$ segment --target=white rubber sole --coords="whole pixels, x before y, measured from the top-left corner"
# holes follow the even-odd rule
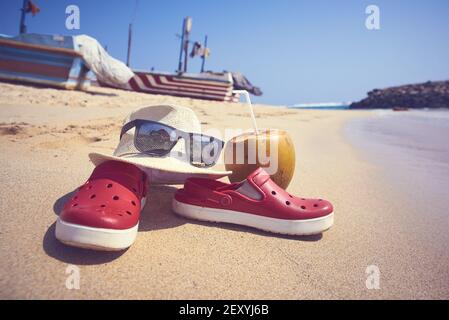
[[[120,230],[99,228],[85,226],[69,223],[62,220],[58,217],[56,224],[55,233],[56,238],[61,242],[67,245],[81,248],[105,251],[118,251],[123,250],[131,246],[134,242],[137,236],[138,228],[138,223],[132,228]],[[143,209],[146,203],[146,197],[141,199],[141,208]]]
[[[69,223],[62,220],[58,217],[56,224],[55,236],[58,240],[67,245],[77,247],[96,250],[111,251],[116,251],[123,250],[131,246],[136,239],[138,228],[138,224],[132,228],[120,230],[96,228]]]
[[[321,233],[327,230],[333,225],[334,217],[333,212],[326,216],[318,218],[305,220],[292,220],[278,219],[240,212],[236,211],[203,207],[182,203],[173,198],[172,207],[175,213],[188,218],[205,221],[230,223],[247,226],[266,231],[280,234],[293,235],[312,235]]]

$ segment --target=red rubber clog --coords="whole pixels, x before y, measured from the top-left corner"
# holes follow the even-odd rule
[[[88,180],[64,206],[58,218],[56,225],[56,238],[66,244],[79,247],[102,250],[121,250],[129,247],[135,240],[137,233],[140,213],[146,193],[146,175],[134,165],[113,161],[108,161],[96,167]]]
[[[244,182],[229,184],[214,180],[198,178],[191,178],[187,180],[183,188],[176,192],[172,205],[175,212],[186,217],[200,220],[231,223],[248,226],[267,231],[276,233],[294,235],[308,235],[320,233],[330,228],[333,224],[333,207],[330,202],[320,199],[306,199],[293,196],[274,183],[263,169],[259,168],[249,175]]]

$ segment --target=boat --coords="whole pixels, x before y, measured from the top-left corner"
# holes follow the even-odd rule
[[[187,71],[189,43],[193,43],[189,39],[192,21],[191,17],[186,17],[183,21],[180,52],[177,72],[158,72],[132,69],[134,76],[130,79],[126,88],[120,88],[133,91],[149,93],[193,98],[200,99],[233,102],[239,102],[239,93],[234,92],[234,90],[246,90],[255,95],[262,95],[262,91],[257,87],[253,86],[244,76],[239,73],[226,71],[218,72],[204,71],[205,60],[209,54],[209,50],[207,47],[207,35],[203,45],[196,41],[193,46],[199,49],[197,55],[201,57],[202,61],[201,71],[198,73],[191,73]],[[132,25],[130,24],[129,30],[127,64],[129,67],[131,47]],[[112,85],[97,81],[100,86],[110,86]],[[190,54],[191,58],[195,56],[192,50]]]
[[[49,35],[37,34],[22,34],[14,37],[10,37],[5,35],[0,35],[0,80],[48,86],[69,89],[76,89],[83,90],[89,85],[90,81],[87,75],[89,70],[84,63],[82,55],[77,50],[72,36]]]
[[[129,80],[129,90],[158,94],[213,100],[235,102],[239,100],[239,94],[233,93],[234,85],[232,76],[230,72],[217,73],[206,72],[198,73],[178,73],[150,72],[137,70],[133,70],[135,76]]]

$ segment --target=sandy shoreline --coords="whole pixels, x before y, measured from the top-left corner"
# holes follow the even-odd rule
[[[88,177],[93,167],[86,156],[89,151],[112,151],[117,141],[122,119],[132,110],[140,106],[164,103],[175,103],[190,107],[197,113],[205,128],[250,128],[250,122],[245,105],[151,95],[97,88],[88,93],[43,89],[0,83],[0,141],[2,148],[0,155],[0,211],[1,215],[0,252],[0,298],[143,298],[150,299],[181,298],[267,299],[352,298],[449,298],[447,260],[435,259],[441,252],[429,251],[402,223],[409,213],[416,213],[417,209],[390,183],[381,168],[366,161],[361,151],[353,148],[343,136],[343,125],[351,119],[374,115],[364,111],[302,111],[269,106],[256,106],[259,127],[284,129],[289,132],[295,142],[297,153],[297,166],[294,178],[288,189],[293,194],[322,197],[332,201],[336,209],[336,225],[322,236],[300,238],[277,236],[243,227],[195,222],[178,217],[169,209],[175,186],[151,188],[148,202],[143,211],[136,243],[124,253],[100,253],[65,247],[54,239],[54,222],[61,207],[72,191]],[[78,265],[81,271],[81,290],[69,290],[65,288],[66,269],[69,264]],[[365,269],[370,265],[377,265],[381,271],[380,290],[367,290]]]

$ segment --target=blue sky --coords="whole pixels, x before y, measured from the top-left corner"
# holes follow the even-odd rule
[[[327,101],[346,101],[361,99],[370,89],[415,82],[449,79],[449,18],[449,1],[445,0],[339,0],[306,0],[302,1],[272,0],[232,0],[228,1],[172,0],[139,0],[134,23],[134,35],[131,62],[132,68],[147,69],[153,67],[157,70],[172,71],[176,70],[179,51],[179,41],[174,34],[180,32],[183,16],[193,17],[192,40],[202,40],[207,32],[212,53],[206,64],[206,68],[214,71],[230,70],[242,72],[255,84],[262,88],[264,95],[254,101],[272,104],[288,104]],[[28,31],[37,33],[88,34],[98,39],[114,57],[125,61],[128,25],[132,18],[136,0],[33,0],[42,10],[36,17],[27,16]],[[0,0],[0,33],[14,35],[18,33],[19,9],[23,0]],[[65,28],[65,7],[71,4],[79,5],[81,15],[81,30],[70,31]],[[368,30],[365,26],[365,7],[375,3],[380,9],[381,30]],[[197,58],[190,63],[189,71],[198,72],[201,61]]]

